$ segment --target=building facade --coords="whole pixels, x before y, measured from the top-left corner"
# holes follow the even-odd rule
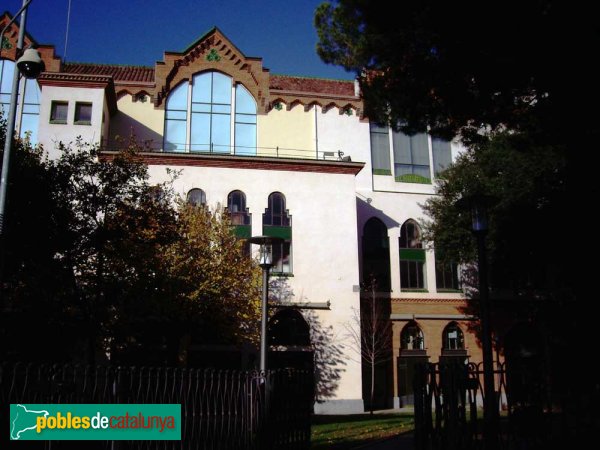
[[[474,320],[464,312],[465,301],[456,265],[436,261],[434,249],[420,241],[420,224],[424,218],[421,204],[433,194],[437,175],[460,153],[460,146],[422,134],[410,137],[370,122],[365,116],[358,86],[352,81],[330,80],[271,74],[259,58],[247,57],[215,27],[182,52],[167,52],[154,67],[115,66],[96,64],[61,63],[52,46],[37,46],[47,67],[37,81],[22,83],[18,109],[17,133],[43,146],[51,158],[58,156],[58,142],[71,142],[78,138],[101,145],[109,155],[134,137],[145,149],[141,154],[155,183],[168,179],[167,168],[182,171],[174,186],[178,193],[210,207],[227,206],[239,236],[268,235],[283,237],[284,243],[276,249],[272,304],[277,310],[271,327],[282,333],[271,340],[272,350],[278,350],[280,364],[286,364],[285,352],[306,356],[317,373],[318,398],[315,413],[361,412],[364,408],[362,385],[366,383],[356,345],[345,335],[362,303],[373,300],[387,305],[393,333],[389,359],[377,368],[377,407],[410,405],[412,371],[416,362],[455,358],[481,361],[480,347],[470,328]],[[0,62],[1,100],[3,110],[8,104],[15,57],[16,25],[9,29]],[[5,14],[0,25],[9,21]]]

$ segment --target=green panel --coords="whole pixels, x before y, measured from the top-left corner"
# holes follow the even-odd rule
[[[391,170],[383,169],[373,169],[373,174],[376,175],[383,175],[390,176],[392,175]]]
[[[416,261],[425,262],[425,249],[400,249],[400,259],[407,261]]]
[[[431,180],[429,178],[414,174],[403,174],[405,175],[397,176],[395,177],[395,181],[398,182],[416,183],[423,184],[431,184]]]
[[[276,226],[263,226],[263,235],[267,236],[276,237],[282,238],[287,240],[291,240],[292,236],[292,227]]]
[[[233,227],[233,231],[235,236],[239,238],[243,238],[243,239],[252,237],[251,236],[251,225],[238,225]]]

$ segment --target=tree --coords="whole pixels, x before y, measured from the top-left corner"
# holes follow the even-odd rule
[[[182,312],[187,316],[185,322],[189,325],[187,332],[195,335],[196,339],[208,344],[239,344],[243,342],[257,343],[260,317],[260,294],[261,272],[256,262],[245,254],[242,241],[235,237],[228,214],[220,208],[213,212],[204,206],[193,206],[180,199],[177,217],[177,233],[179,238],[162,248],[163,263],[169,276],[173,281],[173,293],[177,303],[183,306]]]
[[[383,299],[378,299],[376,295],[377,287],[377,282],[373,279],[367,288],[368,296],[362,299],[360,312],[355,310],[351,323],[345,324],[351,348],[370,369],[370,413],[373,414],[376,379],[376,367],[381,364],[390,360],[392,356],[392,326],[389,316],[390,312]]]
[[[16,139],[11,177],[6,232],[6,269],[2,284],[5,342],[12,342],[3,349],[10,358],[60,360],[86,359],[93,363],[96,355],[107,354],[113,362],[175,363],[180,350],[180,339],[191,329],[202,327],[201,339],[211,343],[239,343],[245,339],[252,341],[254,324],[258,317],[258,266],[249,258],[244,256],[241,243],[234,237],[227,214],[189,206],[174,194],[171,181],[157,186],[150,184],[146,165],[138,159],[138,145],[132,140],[126,149],[116,154],[103,153],[100,148],[78,140],[69,144],[60,144],[60,157],[55,160],[44,159],[42,148],[34,148],[25,140]],[[26,329],[35,341],[9,338],[18,335]],[[86,348],[79,346],[85,340]]]
[[[546,139],[555,141],[589,140],[598,134],[598,123],[586,105],[598,104],[599,94],[595,87],[599,68],[591,62],[590,55],[595,54],[600,42],[595,5],[552,0],[536,2],[507,1],[503,2],[403,2],[397,5],[397,14],[386,13],[387,4],[363,0],[339,0],[335,6],[329,3],[320,4],[314,16],[319,38],[316,50],[325,62],[340,65],[357,75],[365,102],[366,114],[371,120],[389,124],[411,134],[423,131],[449,138],[458,134],[471,139],[479,135],[482,129],[544,130]],[[575,129],[579,131],[578,136],[572,136]]]
[[[508,133],[497,133],[488,141],[475,146],[468,152],[463,153],[443,174],[436,187],[437,196],[429,198],[422,207],[431,220],[424,226],[424,238],[435,246],[437,259],[466,264],[476,260],[476,248],[470,233],[471,228],[469,211],[460,210],[456,205],[457,200],[466,194],[481,193],[493,199],[489,214],[488,252],[492,273],[492,289],[510,289],[510,297],[534,297],[551,295],[569,284],[568,274],[569,258],[566,252],[569,246],[548,245],[555,231],[549,224],[561,222],[564,212],[564,207],[568,200],[566,186],[566,162],[563,149],[547,145],[539,145],[527,135]]]

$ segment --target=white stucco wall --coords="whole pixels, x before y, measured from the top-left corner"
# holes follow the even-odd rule
[[[340,374],[339,380],[330,379],[333,388],[330,395],[321,399],[327,401],[319,406],[341,412],[362,412],[362,391],[360,363],[352,359],[353,353],[343,341],[345,324],[352,322],[353,308],[359,308],[359,293],[353,288],[359,284],[356,224],[355,175],[225,168],[183,167],[174,166],[176,170],[181,169],[182,173],[175,183],[176,192],[184,195],[192,188],[204,189],[208,206],[226,205],[228,194],[237,188],[245,193],[249,211],[252,215],[252,235],[262,235],[262,215],[267,207],[268,195],[277,190],[286,196],[286,206],[292,218],[292,253],[293,275],[282,280],[294,295],[289,300],[296,302],[321,303],[329,301],[331,305],[330,310],[312,310],[304,317],[315,316],[319,323],[317,333],[331,344],[325,349],[340,352],[330,360],[328,369]],[[168,179],[164,166],[150,166],[151,182],[160,182]]]
[[[38,135],[38,139],[51,158],[57,157],[57,143],[62,142],[66,143],[73,142],[80,136],[84,143],[100,143],[102,136],[102,115],[105,108],[104,88],[61,87],[55,86],[43,86],[40,108],[40,119]],[[51,105],[53,101],[59,101],[68,102],[67,124],[50,124]],[[92,110],[91,125],[74,124],[74,118],[76,102],[92,103]],[[107,116],[105,120],[109,120]]]

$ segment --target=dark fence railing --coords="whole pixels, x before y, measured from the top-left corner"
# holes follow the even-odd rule
[[[415,415],[415,449],[420,450],[434,450],[483,449],[483,407],[484,395],[482,366],[471,363],[467,365],[430,363],[419,366],[414,379]],[[568,409],[563,399],[552,397],[543,376],[532,379],[530,370],[523,372],[517,369],[507,373],[505,365],[501,364],[494,367],[495,391],[494,408],[497,412],[494,448],[505,450],[521,449],[525,450],[562,448],[576,437],[575,429],[569,426]]]
[[[37,404],[101,403],[130,403],[181,404],[182,441],[112,441],[86,443],[85,448],[104,449],[203,449],[209,450],[304,449],[310,448],[310,417],[313,399],[313,375],[307,371],[287,369],[264,372],[146,367],[116,367],[65,365],[20,364],[0,365],[0,402],[7,413],[10,403]],[[31,448],[71,449],[73,444],[65,441],[30,442]]]

